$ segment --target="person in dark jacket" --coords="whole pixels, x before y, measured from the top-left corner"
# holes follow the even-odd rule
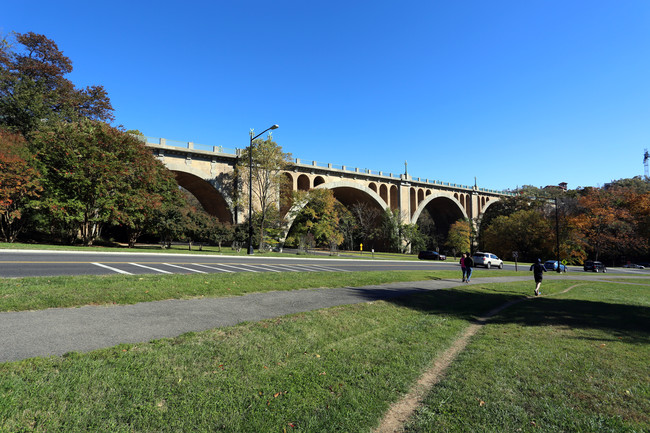
[[[543,274],[546,270],[542,263],[541,259],[538,258],[536,263],[532,264],[530,268],[534,275],[534,279],[536,283],[535,292],[535,296],[540,295],[540,288],[543,278]]]
[[[465,268],[466,277],[465,282],[469,284],[470,280],[472,273],[472,269],[474,266],[474,262],[472,257],[469,251],[466,255],[464,262]]]

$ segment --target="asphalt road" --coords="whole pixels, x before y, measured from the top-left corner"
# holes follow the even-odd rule
[[[134,275],[151,274],[172,274],[254,272],[345,272],[387,270],[460,270],[457,261],[452,258],[446,261],[412,260],[395,260],[369,259],[319,258],[304,258],[291,254],[286,257],[265,257],[260,255],[238,256],[195,254],[144,253],[116,252],[90,252],[23,250],[0,249],[0,278],[11,278],[45,276],[101,275],[116,274]],[[650,269],[641,269],[609,268],[609,272],[624,273],[634,275],[650,275]],[[518,271],[528,271],[529,264],[518,265]],[[569,267],[569,272],[583,272],[581,267]],[[505,264],[503,270],[515,270],[515,265]],[[499,272],[496,268],[488,270],[479,267],[478,271]]]
[[[0,278],[69,275],[95,275],[118,274],[136,275],[147,274],[242,272],[346,272],[380,270],[404,270],[459,269],[458,264],[452,260],[448,262],[357,259],[302,258],[294,255],[283,257],[207,255],[191,254],[95,252],[47,251],[21,250],[0,250]]]

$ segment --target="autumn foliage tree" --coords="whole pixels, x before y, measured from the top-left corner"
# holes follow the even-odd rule
[[[71,60],[63,54],[55,42],[40,34],[29,32],[15,34],[15,42],[11,43],[5,41],[0,44],[0,124],[22,134],[30,140],[32,133],[46,123],[79,121],[84,118],[103,121],[113,121],[113,109],[106,91],[102,86],[89,86],[81,89],[76,87],[66,76],[71,73],[73,69]]]
[[[447,238],[446,245],[455,255],[460,252],[466,252],[470,251],[470,246],[471,224],[469,220],[459,220],[451,225]]]
[[[42,190],[39,179],[39,173],[33,166],[33,162],[24,140],[19,134],[0,129],[0,234],[6,242],[14,242],[23,228],[26,221],[23,217],[31,202],[38,198]]]
[[[638,195],[628,188],[618,187],[613,189],[597,188],[588,188],[583,191],[579,201],[580,209],[572,218],[572,222],[578,230],[587,249],[593,253],[593,258],[597,260],[604,254],[613,259],[631,253],[638,252],[647,247],[647,238],[642,237],[639,231],[639,223],[648,215],[647,200],[648,193]]]

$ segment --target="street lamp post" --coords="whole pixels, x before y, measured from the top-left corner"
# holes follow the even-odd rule
[[[560,251],[559,225],[558,208],[558,204],[557,197],[555,197],[555,210],[556,228],[556,232],[557,254],[557,272],[559,273],[561,272]]]
[[[253,237],[252,214],[252,161],[253,141],[267,131],[277,129],[279,126],[276,124],[268,128],[259,134],[253,136],[254,132],[251,128],[250,134],[249,157],[249,220],[249,228],[248,249],[247,253],[250,255],[254,254],[253,245]]]

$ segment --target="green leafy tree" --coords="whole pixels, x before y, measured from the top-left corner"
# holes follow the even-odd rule
[[[33,161],[22,136],[0,129],[0,233],[5,241],[14,242],[24,226],[26,220],[24,214],[41,194],[42,190],[39,179],[39,173],[33,166]]]
[[[234,227],[230,224],[220,222],[216,217],[212,217],[212,224],[210,228],[209,234],[209,238],[211,242],[217,244],[220,252],[221,252],[223,242],[224,243],[233,242],[235,233]]]
[[[300,209],[296,212],[290,235],[293,238],[289,241],[294,243],[302,237],[306,235],[312,235],[316,245],[328,247],[340,245],[344,240],[343,233],[339,230],[340,214],[342,205],[336,200],[332,191],[325,189],[314,189],[308,192],[299,191],[295,193],[293,202],[299,206],[295,206]]]
[[[243,150],[237,165],[236,174],[243,180],[238,202],[239,206],[248,202],[248,194],[251,189],[254,212],[258,213],[259,217],[252,219],[257,222],[257,232],[259,236],[259,246],[264,245],[264,238],[268,221],[269,215],[280,217],[278,206],[283,183],[287,181],[283,173],[289,166],[292,154],[283,152],[282,147],[272,140],[271,133],[266,140],[256,139],[253,143],[252,150],[252,188],[249,187],[249,179],[251,175],[249,171],[249,157],[250,147]],[[273,221],[269,226],[277,226],[280,221]]]
[[[421,232],[417,224],[404,224],[400,226],[401,238],[404,242],[402,246],[402,252],[406,252],[410,250],[412,254],[426,249],[428,243],[430,239],[425,235]]]
[[[34,134],[32,145],[43,174],[44,193],[42,199],[43,206],[48,209],[52,224],[71,237],[78,232],[84,245],[90,245],[100,236],[102,227],[107,224],[123,224],[130,230],[130,241],[134,240],[146,224],[153,219],[153,212],[161,208],[164,201],[177,200],[175,180],[162,164],[156,160],[138,139],[102,122],[83,120],[79,122],[54,124]]]
[[[80,90],[66,77],[73,69],[71,60],[62,53],[55,42],[40,34],[29,32],[15,34],[15,43],[0,43],[0,125],[4,125],[23,134],[26,138],[31,139],[31,134],[45,123],[64,121],[68,122],[80,120],[84,118],[103,121],[110,121],[114,120],[112,107],[106,91],[102,86],[89,86]]]
[[[189,219],[187,206],[179,206],[178,204],[166,203],[166,205],[156,211],[153,225],[155,234],[159,235],[160,243],[162,248],[169,248],[174,240],[184,239],[187,233],[191,223]]]

